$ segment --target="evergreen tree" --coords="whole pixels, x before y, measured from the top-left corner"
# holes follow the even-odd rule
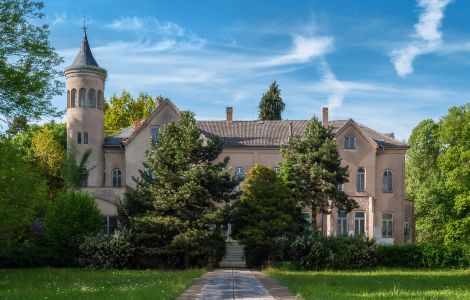
[[[218,137],[208,141],[203,140],[193,113],[189,112],[182,112],[178,123],[172,122],[164,126],[158,137],[158,141],[152,144],[151,150],[146,152],[146,163],[149,175],[144,183],[138,184],[136,192],[127,192],[125,202],[136,204],[133,209],[128,205],[122,205],[120,211],[128,214],[129,224],[136,234],[137,245],[144,249],[144,257],[156,260],[159,265],[188,267],[201,261],[213,263],[223,255],[224,240],[222,234],[223,213],[221,209],[217,208],[216,203],[228,200],[233,187],[231,177],[227,168],[228,158],[220,163],[212,163],[222,153],[222,142]],[[139,203],[135,198],[142,194],[145,200]],[[148,206],[150,200],[152,207]]]
[[[242,184],[242,188],[240,199],[232,204],[230,211],[232,227],[232,236],[245,247],[248,266],[259,266],[267,259],[271,260],[275,259],[280,241],[286,241],[290,240],[303,229],[305,223],[300,211],[295,202],[290,191],[280,177],[270,168],[263,166],[257,165],[248,172],[245,180]]]
[[[263,95],[258,106],[259,110],[259,120],[282,120],[282,113],[285,109],[285,105],[280,95],[281,90],[280,90],[278,85],[275,80],[270,86],[268,91]]]
[[[295,194],[298,201],[301,206],[310,208],[312,212],[312,228],[314,231],[318,230],[316,222],[316,213],[331,213],[331,209],[335,207],[342,211],[349,212],[358,206],[356,202],[347,196],[344,192],[337,189],[337,185],[348,181],[348,167],[341,167],[341,159],[338,152],[335,136],[331,127],[325,128],[317,118],[313,117],[309,122],[306,128],[304,137],[295,136],[286,144],[281,147],[282,162],[281,163],[281,175]]]

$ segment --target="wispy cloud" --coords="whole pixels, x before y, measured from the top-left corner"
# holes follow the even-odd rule
[[[444,15],[444,10],[451,0],[417,0],[417,4],[422,10],[420,14],[418,23],[414,27],[415,31],[412,35],[412,41],[407,45],[403,47],[395,49],[390,54],[392,63],[394,64],[395,69],[399,76],[404,76],[413,73],[413,63],[414,59],[421,55],[432,52],[437,50],[442,43],[442,33],[440,29]]]

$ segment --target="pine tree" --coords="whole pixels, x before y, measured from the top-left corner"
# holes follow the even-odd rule
[[[349,212],[358,206],[356,202],[347,196],[344,192],[337,189],[337,185],[348,181],[348,167],[341,167],[341,159],[338,152],[335,136],[331,127],[325,128],[317,118],[313,117],[308,124],[306,128],[304,137],[295,136],[286,144],[281,147],[282,162],[281,165],[281,175],[295,194],[298,201],[301,206],[310,208],[312,212],[312,228],[314,231],[318,230],[315,217],[317,212],[326,214],[331,213],[332,208],[336,207],[341,211]]]
[[[285,109],[285,105],[280,95],[281,90],[280,90],[278,85],[275,80],[270,86],[268,91],[263,95],[258,106],[259,110],[259,120],[282,120],[282,113]]]
[[[224,240],[222,233],[223,214],[221,209],[216,207],[216,203],[228,200],[233,187],[231,176],[227,168],[228,158],[220,163],[212,163],[222,151],[222,141],[217,137],[208,141],[203,140],[193,113],[187,112],[182,112],[178,123],[172,122],[164,126],[156,142],[146,154],[147,177],[145,181],[138,184],[136,192],[127,193],[125,201],[131,201],[142,206],[134,208],[135,216],[128,205],[129,224],[136,234],[137,245],[144,248],[144,255],[149,258],[158,260],[157,264],[176,267],[183,265],[187,267],[194,265],[199,261],[214,262],[223,255]],[[139,204],[134,200],[139,194],[145,197],[144,201]],[[150,201],[153,207],[148,210]]]

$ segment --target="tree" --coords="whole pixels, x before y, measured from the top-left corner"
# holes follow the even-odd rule
[[[215,260],[221,257],[222,252],[214,249],[224,247],[224,241],[221,233],[223,216],[221,209],[217,208],[216,203],[228,200],[233,186],[230,174],[226,167],[228,159],[220,163],[212,163],[222,151],[222,141],[217,137],[207,141],[203,140],[193,113],[187,112],[182,112],[178,123],[172,122],[164,126],[157,142],[152,144],[151,150],[147,151],[145,164],[148,169],[149,179],[147,184],[138,185],[136,190],[145,195],[152,204],[152,208],[142,213],[143,209],[129,210],[129,222],[130,226],[136,234],[137,246],[144,248],[144,256],[158,264],[169,266],[188,266],[196,264],[198,260],[202,260],[206,263],[211,260]],[[133,201],[132,197],[136,193],[127,193],[124,201]],[[132,216],[132,211],[138,213]],[[143,206],[147,208],[146,201]]]
[[[105,134],[110,135],[114,134],[123,129],[134,124],[136,120],[144,121],[149,116],[156,107],[158,103],[166,98],[159,96],[154,100],[152,97],[145,93],[140,93],[136,100],[128,91],[123,90],[120,96],[113,95],[105,104],[105,115],[104,119],[105,125]]]
[[[29,128],[28,121],[26,117],[27,116],[21,115],[14,117],[12,121],[9,125],[8,131],[7,129],[5,133],[9,136],[13,136],[21,132],[26,132]]]
[[[287,143],[281,147],[281,153],[282,159],[281,166],[281,174],[288,186],[295,194],[298,201],[301,206],[310,208],[312,213],[312,228],[314,232],[317,231],[316,218],[316,212],[329,214],[334,206],[341,211],[349,212],[358,206],[356,202],[347,196],[344,192],[337,189],[337,185],[348,181],[348,167],[341,167],[341,159],[338,152],[335,136],[331,127],[323,127],[320,121],[314,116],[307,125],[304,137],[295,136]]]
[[[45,180],[39,176],[23,158],[19,155],[14,146],[9,140],[0,140],[0,208],[0,255],[7,253],[15,244],[20,242],[24,239],[27,232],[27,227],[31,224],[35,217],[38,217],[45,209],[46,205],[45,198],[46,200],[47,186]]]
[[[285,109],[285,105],[280,95],[281,90],[280,90],[278,85],[275,80],[270,86],[268,91],[263,95],[258,106],[259,110],[259,120],[282,120],[282,113]]]
[[[43,3],[26,0],[2,0],[0,4],[0,59],[0,116],[3,116],[3,122],[7,122],[20,114],[28,119],[38,119],[44,115],[57,115],[50,101],[54,95],[60,95],[64,86],[57,78],[63,75],[55,69],[63,61],[51,46],[48,39],[49,33],[48,25],[40,23],[44,16],[41,11],[43,7]]]
[[[247,261],[249,266],[259,266],[267,259],[271,260],[276,257],[277,243],[282,240],[290,240],[300,232],[303,226],[303,218],[294,198],[292,194],[280,177],[270,168],[263,166],[257,165],[248,172],[245,181],[242,183],[240,200],[235,201],[232,205],[231,212],[232,234],[235,239],[245,246]]]
[[[406,168],[406,194],[415,201],[417,235],[418,241],[427,242],[446,243],[451,244],[457,242],[470,243],[470,143],[469,139],[470,133],[470,103],[462,106],[450,108],[448,114],[436,122],[432,120],[424,120],[413,130],[409,140],[410,148],[407,153]]]
[[[57,196],[47,213],[45,220],[45,232],[47,239],[54,250],[61,259],[57,260],[66,265],[75,264],[78,262],[79,246],[84,237],[88,235],[94,235],[103,229],[104,222],[104,218],[96,204],[94,199],[87,193],[75,191],[67,191]]]

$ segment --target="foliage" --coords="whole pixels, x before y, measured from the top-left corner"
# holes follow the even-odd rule
[[[79,251],[78,247],[83,238],[88,235],[96,234],[102,230],[104,219],[93,198],[87,193],[70,190],[58,195],[52,204],[45,218],[45,233],[48,241],[59,258],[58,263],[67,265],[76,263]]]
[[[335,136],[331,127],[325,128],[317,118],[313,117],[307,125],[304,137],[296,136],[292,137],[287,143],[281,147],[282,162],[281,163],[281,175],[289,187],[293,192],[298,202],[301,207],[309,207],[315,216],[317,211],[329,214],[334,207],[341,211],[349,212],[358,207],[356,202],[347,196],[344,192],[337,189],[338,183],[343,183],[348,181],[348,167],[341,167],[341,159],[338,152]],[[312,217],[312,230],[317,231],[316,218]]]
[[[387,267],[432,268],[466,268],[470,267],[470,247],[465,245],[456,244],[452,245],[420,244],[410,244],[406,245],[399,245],[379,246],[377,249],[378,265]]]
[[[152,97],[145,93],[140,93],[136,99],[127,91],[123,90],[120,96],[114,95],[105,103],[105,114],[104,118],[105,130],[105,135],[111,135],[116,133],[120,130],[134,124],[137,120],[142,121],[146,119],[157,106],[162,101],[166,99],[161,96],[157,96],[155,100]]]
[[[35,269],[16,269],[0,270],[0,299],[27,300],[61,300],[65,299],[84,300],[94,299],[109,300],[147,299],[170,300],[175,299],[199,277],[206,272],[201,269],[194,269],[182,271],[142,270],[101,270],[56,268],[37,268]]]
[[[71,147],[68,149],[67,154],[64,175],[64,183],[67,188],[77,188],[81,186],[81,182],[84,178],[82,177],[87,177],[89,173],[90,169],[87,168],[86,164],[90,156],[92,151],[91,149],[87,149],[84,153],[80,159],[79,163],[77,165],[77,159],[76,157],[77,153],[75,144],[71,144]]]
[[[290,240],[302,229],[302,225],[304,225],[303,218],[289,190],[273,170],[264,166],[257,165],[248,172],[245,180],[242,184],[242,192],[239,200],[233,203],[230,210],[232,229],[232,235],[240,244],[244,245],[248,266],[260,266],[266,259],[271,260],[276,259],[277,241],[282,240]]]
[[[134,256],[136,250],[133,245],[133,233],[126,229],[120,229],[122,230],[117,230],[111,235],[101,234],[89,236],[85,238],[79,247],[80,251],[80,257],[79,261],[80,265],[87,267],[100,268],[117,268],[119,269],[131,266],[131,262]]]
[[[201,133],[192,112],[182,112],[178,123],[172,122],[164,126],[157,143],[153,143],[151,149],[146,152],[146,165],[148,169],[147,183],[137,185],[137,192],[126,193],[125,202],[135,201],[135,196],[141,194],[147,198],[140,208],[135,209],[120,209],[120,213],[124,212],[129,220],[125,221],[136,235],[136,245],[143,249],[141,264],[148,266],[160,266],[175,267],[195,265],[200,262],[205,264],[222,256],[224,253],[216,253],[214,259],[212,250],[221,248],[210,246],[223,244],[222,227],[223,214],[221,209],[216,208],[216,203],[226,201],[229,197],[233,186],[229,172],[226,167],[228,159],[218,163],[212,163],[222,151],[222,141],[218,138],[206,141],[201,138]],[[129,204],[123,203],[121,207],[132,207],[133,203]],[[148,203],[153,205],[150,209]]]
[[[273,269],[268,269],[264,273],[286,286],[296,295],[304,299],[333,299],[382,299],[386,300],[405,299],[470,299],[470,270],[419,270],[387,269],[344,271],[322,271],[296,272]]]
[[[3,0],[0,4],[0,50],[0,115],[4,116],[6,120],[10,120],[19,115],[29,118],[38,119],[44,115],[57,115],[50,101],[53,96],[61,94],[63,85],[57,78],[63,74],[55,69],[63,61],[52,48],[48,39],[49,33],[48,25],[42,23],[44,15],[41,11],[44,3],[25,0]]]
[[[50,263],[54,261],[54,254],[51,248],[44,244],[39,243],[36,241],[26,240],[21,243],[15,245],[13,249],[4,255],[0,255],[0,267],[13,268],[24,268],[41,267],[49,265]]]
[[[263,95],[258,106],[259,112],[259,120],[282,120],[282,113],[285,108],[285,104],[282,99],[280,95],[281,90],[279,89],[279,85],[274,81],[270,86],[268,91],[265,93]]]
[[[289,252],[290,252],[289,258],[297,269],[314,270],[322,269],[326,268],[331,269],[354,269],[374,266],[376,262],[375,240],[370,240],[363,236],[345,237],[328,237],[317,234],[305,234],[299,236],[290,246]]]
[[[23,241],[27,233],[27,227],[31,224],[35,217],[40,216],[47,204],[45,202],[47,190],[46,182],[26,163],[18,153],[13,144],[8,140],[0,140],[0,240],[0,255],[7,253],[18,243]]]
[[[19,115],[14,117],[5,133],[9,136],[13,136],[21,132],[26,132],[29,128],[27,117],[23,115]]]
[[[453,107],[438,123],[431,120],[424,120],[418,126],[414,128],[409,140],[410,148],[407,153],[406,170],[406,195],[415,201],[417,239],[421,242],[448,243],[463,243],[470,244],[470,139],[470,103],[459,107]]]

